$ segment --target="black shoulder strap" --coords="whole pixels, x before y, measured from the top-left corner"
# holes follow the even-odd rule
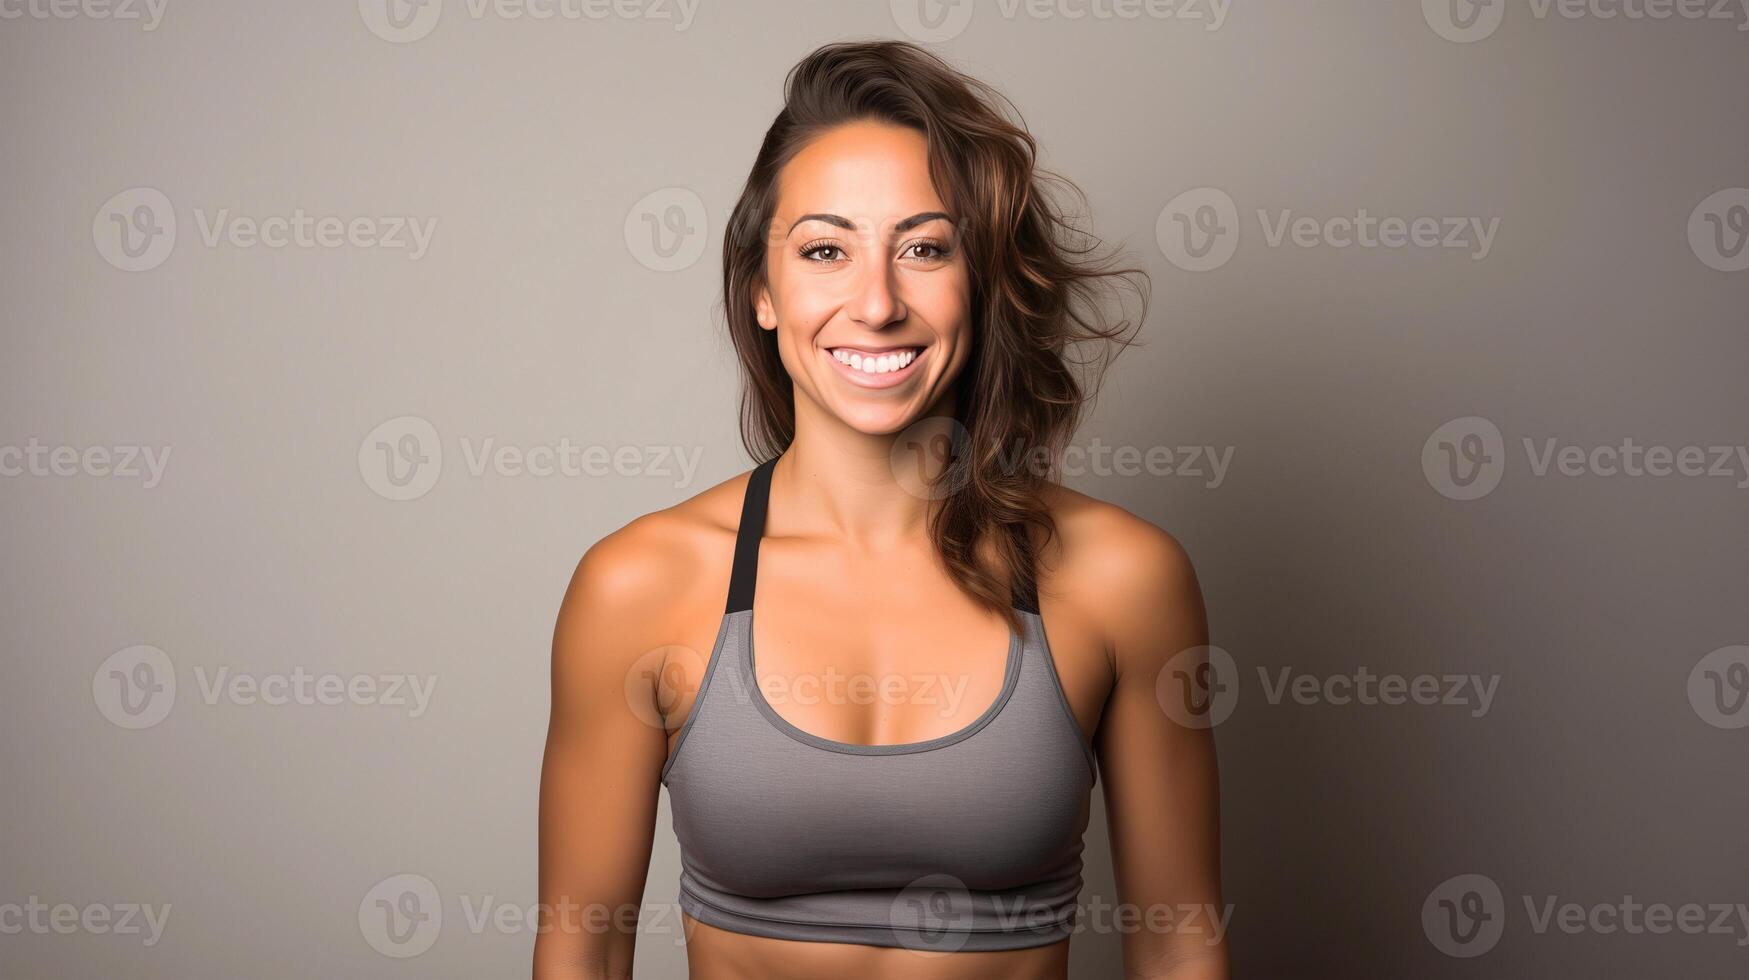
[[[1011,585],[1014,606],[1022,611],[1035,614],[1039,613],[1036,584],[1024,584],[1017,579]],[[1022,524],[1011,524],[1006,527],[1018,544],[1025,545],[1027,541],[1026,526]]]
[[[752,609],[756,581],[759,545],[763,534],[768,503],[771,478],[776,461],[775,457],[758,465],[752,472],[747,483],[738,529],[725,614]]]

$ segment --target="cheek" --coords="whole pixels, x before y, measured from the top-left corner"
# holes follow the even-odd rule
[[[968,286],[963,279],[943,277],[920,283],[906,300],[911,313],[928,324],[940,339],[957,343],[965,341],[970,330],[971,301]]]
[[[787,307],[782,314],[783,319],[777,330],[777,346],[780,361],[792,379],[804,382],[813,369],[812,360],[816,355],[816,342],[820,333],[819,327],[813,320],[802,320]]]
[[[837,294],[836,287],[819,278],[811,282],[805,277],[798,277],[786,283],[774,294],[782,322],[800,332],[812,334],[829,321],[834,312],[844,305],[845,297]]]

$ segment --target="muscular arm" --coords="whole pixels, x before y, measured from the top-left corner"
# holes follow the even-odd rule
[[[663,622],[660,561],[633,523],[598,543],[581,560],[561,604],[553,638],[550,721],[541,777],[539,816],[539,896],[541,916],[532,958],[534,980],[602,980],[631,977],[638,916],[651,851],[666,736],[655,707],[659,648],[650,636],[652,623]]]
[[[1226,912],[1220,891],[1217,769],[1212,731],[1183,725],[1162,707],[1155,684],[1170,662],[1173,673],[1196,670],[1201,651],[1177,659],[1179,654],[1208,644],[1208,630],[1200,588],[1188,556],[1168,533],[1126,514],[1119,546],[1104,550],[1115,559],[1102,564],[1104,619],[1109,625],[1116,680],[1095,743],[1099,757],[1120,901],[1131,910],[1122,944],[1127,980],[1227,980]]]

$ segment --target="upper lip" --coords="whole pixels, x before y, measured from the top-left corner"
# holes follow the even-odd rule
[[[829,345],[827,350],[843,350],[868,355],[877,355],[899,351],[920,349],[926,345],[920,344],[903,344],[878,347],[866,347],[850,345]]]

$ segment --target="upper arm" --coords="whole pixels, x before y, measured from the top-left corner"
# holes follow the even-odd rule
[[[536,978],[630,977],[637,922],[649,860],[667,740],[663,720],[656,708],[656,685],[663,649],[655,639],[656,627],[670,616],[672,576],[658,539],[637,521],[594,545],[580,560],[559,609],[553,639],[551,669],[551,711],[541,775],[539,818],[539,900],[543,912],[534,952]]]
[[[1207,656],[1208,628],[1201,590],[1191,560],[1174,537],[1151,524],[1124,512],[1101,542],[1100,613],[1115,667],[1115,680],[1096,739],[1120,900],[1133,910],[1135,930],[1124,933],[1124,958],[1128,976],[1226,978],[1226,915],[1220,892],[1217,769],[1212,729],[1181,711],[1169,710],[1174,685],[1197,677]]]

